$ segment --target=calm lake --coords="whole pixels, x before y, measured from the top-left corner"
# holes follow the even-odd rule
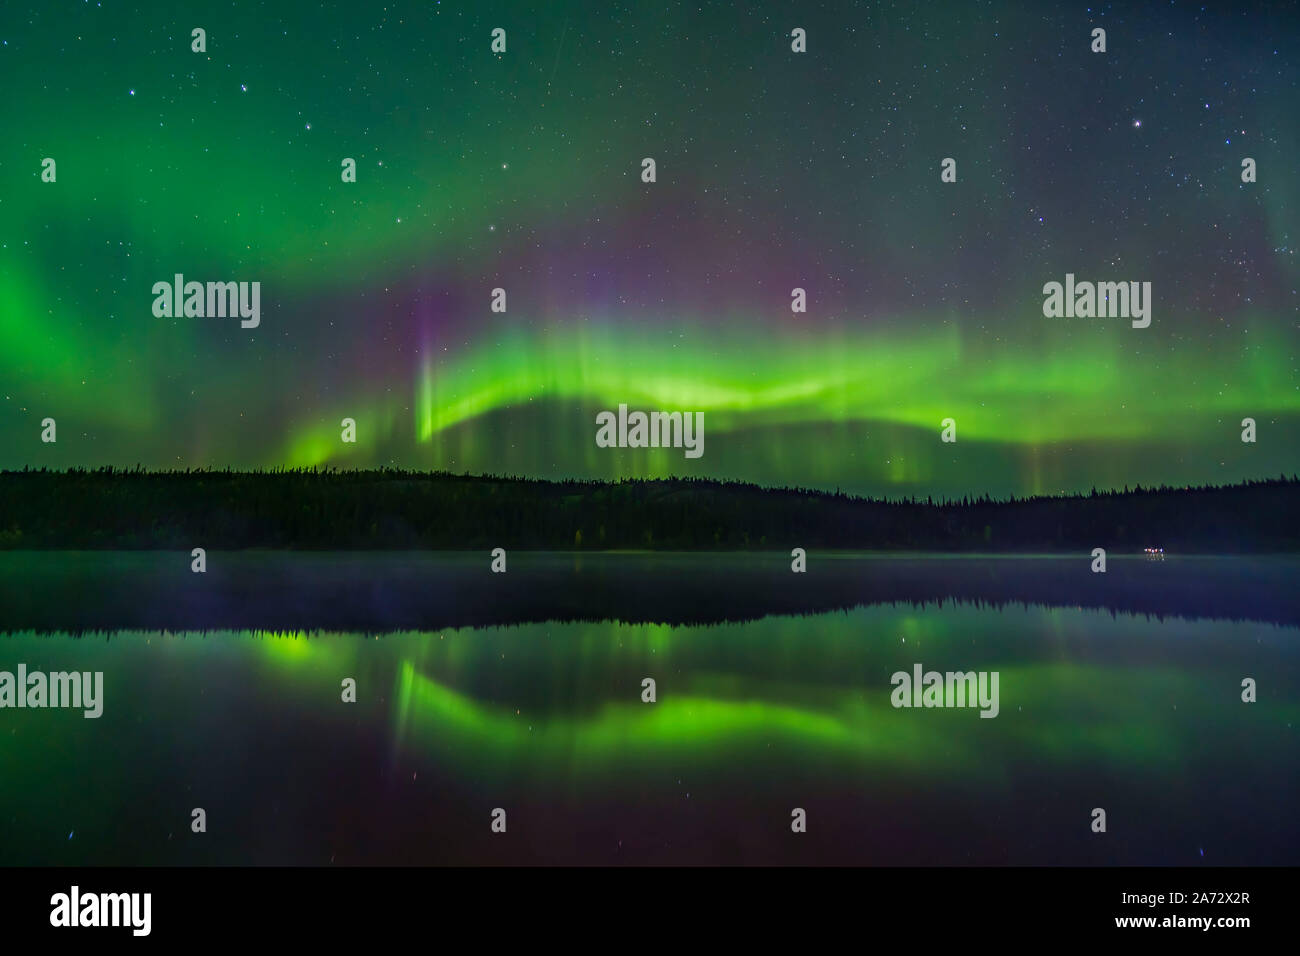
[[[189,554],[150,552],[0,552],[0,672],[103,672],[102,717],[86,720],[81,709],[0,708],[0,864],[887,864],[1298,864],[1300,755],[1299,558],[1111,558],[1106,574],[1091,574],[1088,556],[965,556],[809,554],[807,574],[791,574],[789,554],[510,554],[507,574],[491,574],[488,554],[208,553],[206,574],[191,573]],[[923,670],[997,673],[998,716],[986,720],[977,707],[894,708],[891,675]],[[191,832],[193,809],[206,811],[206,833]],[[1243,703],[1243,679],[1257,681],[1257,702]],[[1106,833],[1092,832],[1093,808],[1105,809]],[[794,809],[805,811],[807,832],[791,832]],[[492,832],[494,809],[505,810],[506,833]],[[654,679],[656,701],[643,702],[643,679]],[[356,702],[342,700],[344,680],[355,680]]]

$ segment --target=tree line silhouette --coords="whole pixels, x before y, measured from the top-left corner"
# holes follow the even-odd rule
[[[1125,553],[1149,547],[1178,552],[1226,553],[1300,551],[1300,480],[1294,475],[1224,486],[1130,488],[1076,495],[962,499],[872,498],[800,488],[765,488],[749,483],[693,478],[553,481],[493,475],[476,476],[397,470],[280,469],[263,471],[106,469],[0,471],[0,549],[296,548],[301,549],[613,549],[710,550],[816,548],[960,551],[1063,551],[1100,547]]]

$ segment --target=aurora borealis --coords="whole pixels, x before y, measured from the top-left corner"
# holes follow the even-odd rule
[[[554,478],[696,475],[884,494],[1047,493],[1131,484],[1228,482],[1300,471],[1296,239],[1300,101],[1291,10],[1173,4],[1134,21],[1121,11],[1048,4],[822,4],[774,12],[685,5],[428,3],[360,5],[9,6],[0,22],[0,66],[8,101],[0,160],[0,468],[141,463],[149,467],[396,466]],[[672,449],[597,449],[594,415],[619,405],[705,412],[707,453],[696,461]],[[1041,286],[1066,274],[1153,283],[1153,324],[1137,331],[1122,319],[1045,319]],[[151,286],[177,273],[199,279],[261,282],[262,321],[255,330],[228,319],[154,318]],[[958,443],[939,442],[940,420],[956,419]],[[1089,32],[1106,28],[1109,52],[1091,53]],[[342,418],[356,419],[358,443],[339,442]],[[808,53],[791,53],[789,32],[807,29]],[[44,417],[58,420],[58,443],[39,441]],[[191,28],[207,30],[207,53],[190,52]],[[808,312],[790,312],[792,288],[807,289]],[[1258,443],[1240,441],[1242,418],[1258,421]],[[1241,158],[1257,160],[1258,182],[1241,182]],[[657,182],[640,181],[641,158],[656,158]],[[356,158],[357,182],[340,182],[342,158]],[[957,182],[940,182],[942,158],[956,158]],[[490,52],[492,28],[507,30],[507,52]],[[488,309],[495,287],[508,291],[507,312]],[[57,181],[41,181],[42,158],[57,160]]]

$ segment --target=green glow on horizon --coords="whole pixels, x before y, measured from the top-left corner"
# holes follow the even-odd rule
[[[1120,337],[1143,332],[1095,333],[1072,348],[1057,346],[1030,352],[967,343],[954,326],[928,333],[919,321],[916,333],[843,333],[812,339],[772,333],[738,350],[725,348],[731,333],[699,333],[689,351],[639,330],[602,325],[555,329],[542,338],[507,328],[489,336],[493,341],[456,356],[421,362],[408,406],[417,443],[433,444],[440,435],[492,413],[546,400],[580,408],[702,411],[708,436],[797,425],[884,422],[938,433],[942,419],[955,418],[959,441],[1012,443],[1027,447],[1063,441],[1139,442],[1151,439],[1194,439],[1206,430],[1210,416],[1293,414],[1300,409],[1300,391],[1283,387],[1291,374],[1283,345],[1260,336],[1256,348],[1236,360],[1217,359],[1212,370],[1186,351],[1171,354],[1161,376],[1179,387],[1154,384],[1143,360],[1124,350]],[[288,465],[323,465],[347,456],[334,422],[298,430],[285,454]],[[400,438],[401,402],[390,399],[362,408],[369,428]],[[923,461],[897,456],[889,467],[893,481],[912,481],[927,473]],[[647,451],[668,472],[679,455]],[[1191,408],[1183,388],[1206,381]],[[594,418],[584,429],[595,436]]]

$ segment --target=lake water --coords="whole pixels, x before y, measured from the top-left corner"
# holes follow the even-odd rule
[[[1112,558],[1106,575],[1091,574],[1087,556],[810,555],[808,574],[791,575],[788,554],[510,554],[507,574],[491,574],[487,554],[209,554],[207,574],[191,574],[186,553],[0,553],[0,671],[103,671],[103,716],[87,720],[78,709],[0,709],[0,864],[836,863],[841,864],[1297,864],[1300,838],[1294,815],[1300,793],[1300,615],[1294,591],[1300,560],[1292,558]],[[924,670],[997,672],[1000,712],[988,720],[975,708],[894,708],[892,674]],[[1258,681],[1258,702],[1242,703],[1242,679]],[[206,811],[207,833],[191,832],[192,809]],[[791,832],[793,809],[806,811],[807,832]],[[1106,810],[1106,833],[1092,832],[1093,808]],[[491,832],[493,809],[505,810],[506,833]],[[656,702],[642,702],[643,678],[656,681]],[[344,679],[356,681],[356,703],[341,700]]]

